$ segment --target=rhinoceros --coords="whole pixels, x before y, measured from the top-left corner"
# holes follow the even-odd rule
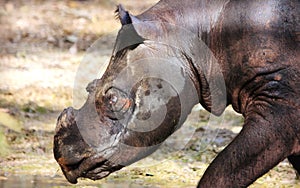
[[[199,182],[198,187],[246,187],[287,158],[296,170],[300,173],[300,50],[299,46],[300,36],[300,0],[255,0],[251,1],[241,0],[162,0],[138,16],[132,15],[120,5],[116,11],[122,26],[118,34],[110,62],[103,76],[90,83],[87,88],[89,95],[85,104],[78,110],[71,107],[65,109],[58,118],[54,139],[54,155],[68,181],[75,184],[80,177],[98,180],[153,153],[168,137],[181,127],[194,105],[199,103],[208,111],[215,115],[221,115],[227,106],[231,105],[236,112],[244,116],[244,124],[242,130],[224,150],[220,152],[207,169]]]

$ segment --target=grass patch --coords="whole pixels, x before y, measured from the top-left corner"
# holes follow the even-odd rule
[[[5,137],[3,129],[0,128],[0,157],[4,157],[8,155],[10,152],[9,146],[7,142],[6,137]]]
[[[22,128],[20,121],[15,118],[7,113],[5,112],[0,111],[0,124],[4,125],[3,126],[8,128],[16,132],[20,133]]]

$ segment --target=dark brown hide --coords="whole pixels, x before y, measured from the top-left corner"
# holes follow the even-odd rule
[[[245,117],[244,127],[237,137],[212,162],[199,182],[198,187],[246,187],[287,157],[300,174],[300,50],[299,46],[300,22],[300,0],[214,0],[162,0],[140,16],[132,16],[119,5],[117,13],[123,26],[119,33],[111,62],[102,78],[91,83],[87,89],[90,93],[86,104],[79,110],[68,108],[59,116],[54,141],[54,155],[70,183],[76,183],[78,177],[100,179],[150,154],[157,149],[164,140],[181,126],[193,106],[200,102],[204,108],[216,115],[222,114],[227,105],[232,105],[236,112],[240,113]],[[165,116],[158,122],[150,117],[160,117],[161,113]]]

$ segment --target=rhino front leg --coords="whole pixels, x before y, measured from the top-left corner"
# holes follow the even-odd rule
[[[300,156],[298,155],[293,155],[288,157],[289,162],[293,165],[294,169],[297,171],[298,175],[299,178],[300,172]]]
[[[266,108],[259,104],[255,104],[253,108],[250,107],[248,112],[245,116],[245,123],[243,128],[239,135],[218,155],[208,168],[200,181],[197,187],[245,187],[251,184],[258,178],[267,172],[287,157],[295,153],[295,149],[299,143],[296,137],[296,133],[293,128],[297,123],[298,117],[297,109],[293,109],[289,107],[285,107],[281,105],[268,105]],[[299,162],[299,158],[297,158],[297,162]],[[256,109],[257,107],[261,110]]]

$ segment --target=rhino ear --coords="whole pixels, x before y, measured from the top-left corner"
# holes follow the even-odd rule
[[[134,23],[138,21],[138,20],[139,19],[134,16],[130,14],[129,13],[129,12],[125,10],[123,6],[120,4],[119,6],[118,4],[116,11],[115,10],[116,16],[116,18],[119,19],[122,25],[125,25]]]

